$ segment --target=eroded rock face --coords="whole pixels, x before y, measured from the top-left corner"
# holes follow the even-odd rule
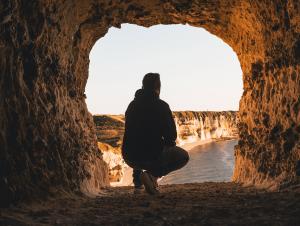
[[[98,142],[105,143],[116,149],[115,151],[117,152],[121,152],[121,147],[124,133],[125,129],[125,116],[123,115],[94,115],[93,118],[95,124],[96,130],[96,134]]]
[[[0,168],[1,204],[24,198],[33,194],[48,193],[48,189],[61,187],[68,190],[78,190],[81,184],[83,190],[96,191],[108,183],[105,165],[97,151],[97,147],[92,117],[86,108],[84,90],[88,75],[89,53],[96,40],[104,36],[111,26],[119,27],[123,23],[131,23],[146,26],[161,24],[187,23],[193,26],[202,27],[221,38],[232,47],[237,54],[243,71],[244,91],[240,104],[240,141],[236,150],[236,163],[234,181],[274,187],[284,183],[297,183],[296,172],[300,154],[299,139],[300,109],[300,2],[295,0],[282,1],[278,0],[210,0],[125,0],[83,0],[71,1],[47,0],[43,1],[25,0],[0,0],[0,148]]]
[[[96,129],[96,133],[98,144],[99,151],[103,154],[103,159],[106,163],[108,167],[109,180],[111,184],[115,182],[119,182],[122,180],[124,173],[124,169],[126,165],[121,153],[121,149],[125,127],[125,119],[124,115],[94,115],[93,117]]]
[[[237,127],[238,121],[237,112],[232,111],[214,112],[207,112],[185,111],[180,111],[178,112],[173,112],[178,136],[177,141],[177,145],[183,145],[187,143],[202,141],[206,141],[214,139],[220,139],[225,138],[238,139],[238,131]]]

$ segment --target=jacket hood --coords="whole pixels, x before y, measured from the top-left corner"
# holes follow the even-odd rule
[[[146,90],[144,89],[138,89],[135,93],[135,98],[136,100],[141,99],[159,99],[159,98],[156,94],[155,92]]]

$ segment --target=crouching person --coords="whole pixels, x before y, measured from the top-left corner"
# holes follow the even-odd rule
[[[135,193],[140,193],[144,188],[150,194],[155,194],[159,193],[157,179],[185,166],[189,160],[189,155],[184,149],[177,147],[175,142],[177,137],[176,126],[170,109],[168,104],[159,98],[161,85],[159,73],[149,73],[144,76],[142,89],[136,91],[134,100],[129,105],[125,114],[125,131],[122,148],[122,154],[125,161],[129,166],[133,168],[133,181],[135,189]]]

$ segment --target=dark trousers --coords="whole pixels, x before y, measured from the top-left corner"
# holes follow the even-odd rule
[[[189,160],[189,157],[188,152],[181,148],[176,146],[172,147],[169,147],[165,146],[160,156],[156,160],[148,162],[135,162],[129,161],[125,159],[125,161],[129,166],[133,168],[133,182],[135,187],[138,187],[142,185],[141,181],[140,180],[140,175],[142,171],[142,170],[146,170],[154,176],[157,177],[161,177],[166,175],[171,172],[179,169],[186,165]]]

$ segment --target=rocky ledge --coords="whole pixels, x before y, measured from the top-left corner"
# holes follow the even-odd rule
[[[249,187],[245,188],[233,183],[201,183],[197,184],[171,185],[161,186],[161,194],[153,197],[146,194],[133,195],[132,187],[128,187],[110,188],[103,190],[99,197],[93,199],[81,196],[75,196],[65,195],[59,198],[27,204],[5,210],[0,213],[0,225],[62,225],[66,226],[71,225],[149,225],[242,225],[298,225],[300,221],[299,211],[300,207],[300,189],[295,188],[291,190],[279,192],[267,192]]]

